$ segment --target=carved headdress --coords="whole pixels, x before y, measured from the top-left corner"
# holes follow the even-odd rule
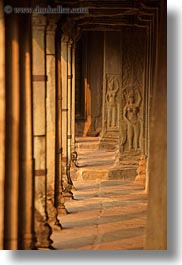
[[[140,91],[136,88],[133,87],[135,86],[128,86],[124,88],[123,91],[123,96],[126,104],[129,98],[130,100],[131,98],[135,100],[133,101],[137,103],[137,105],[140,105],[141,99]]]
[[[124,97],[126,103],[127,101],[127,99],[131,98],[135,98],[135,94],[134,90],[132,86],[127,86],[127,87],[123,89],[123,95]]]

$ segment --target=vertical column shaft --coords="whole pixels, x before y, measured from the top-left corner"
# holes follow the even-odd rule
[[[60,214],[67,214],[64,204],[63,190],[62,181],[62,171],[63,173],[62,166],[63,166],[62,161],[62,110],[62,90],[61,69],[61,42],[60,37],[58,34],[56,37],[56,170],[55,191],[55,205],[57,209]]]
[[[68,126],[68,104],[67,100],[68,96],[67,85],[67,79],[68,71],[67,67],[68,55],[68,37],[64,36],[63,36],[61,40],[61,76],[62,96],[62,164],[64,172],[63,174],[66,174],[66,169],[68,158],[68,146],[67,142]]]
[[[46,108],[46,133],[47,139],[46,137],[47,151],[46,159],[47,161],[47,176],[48,192],[50,189],[54,198],[54,192],[55,170],[55,44],[54,40],[55,36],[55,26],[56,25],[52,24],[50,25],[49,25],[46,31],[46,71],[47,81]]]
[[[4,184],[5,168],[4,164],[5,160],[5,143],[4,145],[5,137],[5,103],[6,105],[5,96],[5,68],[4,70],[5,59],[4,55],[5,51],[5,35],[4,20],[3,3],[1,0],[0,5],[0,45],[1,49],[0,54],[0,147],[1,145],[0,152],[0,210],[0,249],[3,249],[4,226]]]
[[[148,215],[146,234],[145,250],[167,250],[167,159],[166,155],[167,143],[167,136],[166,132],[167,128],[167,116],[166,118],[167,110],[167,68],[166,70],[167,62],[167,4],[165,0],[161,0],[158,21],[158,31],[156,26],[156,32],[158,35],[156,40],[155,69],[153,77],[153,84],[151,114],[150,118],[149,159],[149,192]]]
[[[68,108],[68,136],[67,134],[68,142],[68,174],[70,175],[71,157],[71,146],[72,136],[71,125],[71,121],[73,117],[71,117],[72,111],[72,59],[71,61],[72,53],[72,40],[69,40],[68,45],[68,76],[67,74],[68,82],[68,90],[67,94]]]
[[[71,145],[71,149],[73,153],[75,150],[75,44],[76,46],[75,41],[72,46],[72,93],[71,98],[72,96],[72,102],[71,119],[71,130],[72,134]]]
[[[45,17],[39,15],[33,17],[33,39],[32,37],[33,45],[33,123],[34,145],[35,173],[34,171],[35,179],[35,229],[37,241],[37,247],[49,247],[51,241],[49,240],[50,232],[51,234],[50,228],[47,223],[47,206],[46,202],[47,190],[47,182],[46,149],[47,144],[46,143],[46,82],[47,78],[45,74],[45,35],[45,31],[46,21]]]
[[[32,124],[32,82],[31,78],[32,74],[31,67],[31,55],[32,57],[31,48],[31,17],[28,15],[21,15],[19,22],[19,26],[24,33],[20,35],[21,48],[20,51],[20,118],[21,116],[20,125],[20,168],[19,191],[19,210],[20,214],[19,223],[19,249],[29,249],[33,248],[33,229],[32,225],[33,221],[33,157]]]
[[[55,190],[55,173],[56,165],[55,167],[56,160],[55,151],[56,145],[55,147],[56,139],[56,80],[55,72],[56,74],[55,63],[56,65],[55,58],[55,33],[56,25],[53,21],[49,21],[46,31],[46,64],[47,84],[46,88],[47,93],[46,102],[46,140],[47,150],[46,154],[47,174],[47,203],[48,223],[52,226],[50,227],[55,227],[57,220],[56,215],[57,217],[56,209],[54,208]]]
[[[72,137],[70,135],[69,137],[70,129],[70,101],[69,97],[71,96],[70,93],[70,84],[68,81],[68,70],[70,73],[70,63],[68,63],[68,61],[70,62],[70,49],[68,49],[68,42],[69,38],[65,35],[63,35],[61,41],[61,78],[62,84],[61,82],[62,88],[62,177],[61,175],[62,181],[62,185],[64,194],[64,198],[65,197],[69,198],[72,197],[71,191],[71,187],[70,170],[69,160],[70,158],[70,139],[69,142],[69,148],[68,145],[68,138]]]
[[[5,64],[6,77],[6,138],[5,145],[6,143],[5,160],[5,196],[4,229],[4,249],[9,249],[14,250],[18,248],[18,197],[19,189],[18,191],[19,171],[19,99],[20,92],[19,89],[19,51],[18,28],[18,21],[17,16],[13,14],[6,19],[6,41],[5,45],[6,49],[5,54],[6,59]]]

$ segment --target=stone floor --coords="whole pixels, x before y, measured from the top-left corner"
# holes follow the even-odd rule
[[[139,250],[143,249],[146,218],[147,202],[147,197],[142,186],[133,182],[118,180],[87,180],[77,181],[79,180],[73,182],[76,189],[74,192],[74,200],[68,201],[65,204],[68,214],[66,215],[58,216],[63,229],[61,231],[53,233],[52,238],[54,242],[53,247],[59,250]]]

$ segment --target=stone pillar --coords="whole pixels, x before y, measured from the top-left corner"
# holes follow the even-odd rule
[[[74,42],[72,46],[72,96],[71,94],[72,99],[72,103],[71,118],[71,130],[72,134],[71,145],[71,151],[72,153],[75,152],[75,55],[76,43]]]
[[[4,249],[11,250],[16,250],[18,247],[18,199],[19,191],[18,187],[19,179],[19,118],[20,114],[19,105],[20,98],[19,83],[19,51],[18,28],[18,19],[16,15],[12,14],[6,18],[5,28],[6,30],[6,41],[5,45],[6,49],[5,54],[5,68],[6,78],[5,82],[6,90],[6,126],[5,143],[6,147],[5,158],[5,199],[4,210],[5,208],[4,217]]]
[[[71,191],[72,185],[70,177],[69,165],[68,154],[68,124],[70,120],[68,122],[68,110],[70,114],[70,112],[68,109],[68,58],[70,61],[70,54],[68,57],[68,43],[69,39],[67,35],[63,35],[61,41],[61,78],[62,84],[61,82],[62,90],[62,184],[64,196],[66,198],[72,198],[72,194]]]
[[[71,124],[72,116],[71,118],[72,110],[72,63],[71,59],[72,55],[72,45],[73,41],[70,39],[69,38],[68,45],[68,73],[67,77],[68,81],[68,100],[67,98],[68,106],[68,135],[67,133],[68,143],[68,176],[70,179],[70,175],[71,159],[71,145],[72,137]]]
[[[46,162],[46,83],[47,77],[45,74],[45,35],[46,17],[39,15],[33,17],[33,35],[32,42],[33,48],[33,124],[34,146],[35,172],[34,170],[35,182],[35,228],[37,243],[38,248],[42,247],[45,248],[50,247],[51,241],[49,238],[51,231],[50,227],[47,222],[46,199],[47,169]]]
[[[56,25],[54,21],[50,21],[46,29],[46,67],[47,81],[46,92],[47,90],[46,99],[46,142],[47,150],[46,154],[47,174],[47,204],[48,222],[51,227],[58,230],[58,226],[55,225],[58,224],[57,215],[56,209],[54,208],[55,190],[55,168],[56,159],[55,155],[56,127],[56,79],[55,73],[56,75],[55,62],[55,33]]]
[[[59,35],[57,35],[56,38],[56,89],[56,165],[55,194],[55,204],[59,214],[67,214],[64,204],[63,190],[62,183],[62,96],[61,75],[61,40]]]
[[[165,0],[160,0],[160,8],[158,20],[158,36],[156,54],[156,61],[153,88],[150,122],[149,157],[149,186],[148,191],[149,195],[148,214],[145,249],[154,250],[167,250],[167,157],[166,153],[167,149],[167,96],[167,49],[167,8]]]
[[[5,155],[5,143],[4,145],[5,137],[5,87],[5,59],[4,55],[5,51],[5,38],[4,17],[3,4],[1,0],[0,5],[0,48],[1,46],[0,55],[0,144],[1,148],[0,149],[0,249],[3,249],[3,245],[4,227],[4,179],[5,169],[4,165]]]
[[[33,157],[33,140],[32,135],[33,131],[32,124],[32,70],[31,60],[32,56],[31,33],[31,16],[27,15],[22,15],[19,17],[20,39],[21,44],[20,49],[20,147],[19,145],[20,153],[20,159],[19,200],[19,240],[18,249],[30,249],[34,248],[34,242],[33,219]]]

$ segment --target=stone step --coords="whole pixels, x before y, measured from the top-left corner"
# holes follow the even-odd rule
[[[82,167],[91,166],[106,165],[110,165],[114,164],[115,160],[116,154],[115,152],[109,152],[96,149],[96,148],[100,148],[97,146],[95,149],[97,150],[87,150],[89,149],[81,150],[77,149],[78,154],[77,163],[78,161],[78,166]]]
[[[101,160],[92,159],[88,159],[88,158],[84,160],[82,159],[78,159],[77,162],[78,166],[81,167],[94,166],[107,165],[105,166],[109,165],[113,165],[114,163],[114,157],[111,159],[106,158]]]
[[[76,143],[75,146],[78,153],[80,150],[88,150],[86,151],[91,150],[99,150],[99,143],[95,142],[97,143],[93,142],[94,143],[90,142],[92,143],[89,142],[85,142],[87,143]]]
[[[100,190],[95,189],[93,190],[84,190],[78,191],[80,190],[73,191],[73,196],[75,200],[83,200],[91,198],[102,197],[107,197],[120,196],[120,198],[122,198],[121,195],[125,195],[126,198],[126,194],[129,195],[131,196],[129,197],[135,196],[135,195],[132,189],[124,190],[117,188],[119,189],[114,189],[113,187],[109,187],[109,189],[105,189],[107,188]],[[136,194],[138,191],[139,190],[136,190]],[[131,194],[133,195],[130,195]]]
[[[123,160],[121,161],[120,159],[119,163],[120,165],[124,165],[128,166],[126,165],[130,166],[133,165],[137,165],[138,167],[139,161],[140,160]]]
[[[114,152],[109,152],[97,150],[88,151],[88,149],[85,153],[82,149],[82,151],[78,151],[78,156],[77,160],[78,166],[83,167],[90,166],[107,165],[113,165],[115,161],[116,155],[116,153]]]
[[[92,150],[79,150],[78,154],[78,158],[81,159],[94,159],[110,157],[114,157],[116,156],[116,152],[111,151],[107,151],[97,150],[97,152]]]
[[[81,181],[86,180],[108,180],[108,171],[109,173],[108,169],[103,169],[95,168],[89,167],[91,168],[81,168],[81,169],[77,171],[77,179],[75,180],[83,180]]]
[[[87,189],[87,190],[89,189],[90,190],[99,188],[99,185],[102,185],[99,183],[101,183],[98,179],[98,181],[87,180],[89,181],[84,181],[80,180],[82,181],[76,180],[75,182],[73,179],[73,184],[77,191],[78,190],[83,190]]]
[[[120,195],[127,194],[135,194],[142,190],[143,190],[143,186],[139,185],[136,184],[138,183],[134,183],[131,186],[131,182],[122,181],[118,180],[117,181],[109,180],[107,181],[90,181],[86,182],[82,181],[83,182],[78,181],[74,181],[74,187],[77,189],[73,191],[73,193],[74,199],[78,200],[87,198],[100,197],[104,197]]]
[[[94,162],[94,165],[91,165],[91,161],[89,166],[85,164],[80,164],[80,166],[83,165],[77,171],[75,175],[73,172],[72,177],[72,179],[75,180],[79,181],[98,180],[98,181],[109,180],[134,181],[136,176],[136,167],[121,167],[121,166],[117,168],[113,167],[113,161],[111,161],[110,164],[110,166],[108,162],[106,162],[104,166],[103,164],[99,165],[99,161],[97,166]]]
[[[136,176],[136,170],[138,166],[138,153],[134,153],[128,152],[124,154],[119,155],[119,161],[118,159],[118,155],[117,151],[111,150],[107,150],[100,149],[100,137],[76,137],[76,150],[78,154],[77,161],[77,165],[80,169],[77,171],[76,175],[72,174],[72,179],[75,180],[87,180],[85,181],[92,180],[115,180],[113,179],[125,181],[127,180],[134,181]]]
[[[75,146],[77,150],[77,152],[81,151],[82,150],[86,151],[91,150],[98,150],[99,148],[100,138],[98,137],[76,137],[76,141]]]
[[[144,192],[143,188],[140,184],[132,182],[124,182],[120,180],[98,181],[72,181],[77,190],[73,192],[75,200],[66,201],[65,206],[69,214],[65,215],[59,215],[58,218],[63,229],[58,232],[54,232],[52,236],[54,243],[54,248],[62,250],[97,250],[116,249],[121,250],[138,249],[142,249],[143,243],[144,231],[146,220],[147,200],[147,196]]]
[[[110,188],[114,189],[118,189],[118,188],[123,190],[138,190],[143,189],[142,185],[138,183],[128,181],[118,180],[91,180],[83,181],[75,180],[77,181],[73,181],[74,186],[76,189],[77,190],[83,190],[96,189],[100,188],[101,189],[106,189]]]
[[[91,143],[89,142],[95,142],[99,143],[100,141],[100,137],[76,137],[75,139],[76,143],[84,143],[82,142],[86,143],[85,142]]]
[[[72,218],[70,218],[70,215],[64,215],[58,216],[59,219],[63,228],[81,227],[91,225],[98,224],[102,224],[110,222],[114,222],[128,220],[144,216],[145,213],[146,215],[146,206],[145,204],[141,205],[141,204],[137,206],[139,207],[132,207],[128,208],[128,207],[117,206],[112,208],[112,212],[109,208],[104,209],[102,212],[98,209],[75,213],[72,214]]]
[[[143,199],[141,196],[137,199],[131,200],[131,198],[126,198],[126,196],[123,196],[121,200],[118,196],[114,197],[103,197],[93,198],[81,200],[77,200],[67,201],[65,202],[65,206],[68,212],[70,213],[81,212],[96,209],[101,209],[118,206],[127,206],[133,204],[139,203],[143,203]]]

